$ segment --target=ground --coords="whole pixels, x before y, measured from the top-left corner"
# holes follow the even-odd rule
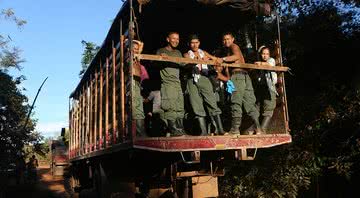
[[[0,197],[3,198],[31,197],[42,198],[67,198],[72,197],[66,191],[64,186],[65,182],[62,176],[57,176],[53,177],[51,174],[50,169],[48,165],[43,165],[38,168],[38,175],[39,181],[33,184],[26,184],[22,183],[17,185],[15,178],[11,178],[8,183],[8,186],[3,194],[0,193]]]

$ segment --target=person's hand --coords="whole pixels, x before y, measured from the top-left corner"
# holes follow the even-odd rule
[[[253,64],[260,65],[261,65],[261,62],[260,61],[258,61]]]
[[[221,58],[217,58],[215,61],[216,64],[219,65],[223,63],[223,59]]]
[[[211,59],[208,58],[210,57],[205,56],[201,59],[206,61]]]

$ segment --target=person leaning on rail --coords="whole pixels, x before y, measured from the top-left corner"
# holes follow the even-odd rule
[[[256,134],[261,134],[262,132],[258,118],[259,118],[259,112],[257,109],[255,104],[256,100],[251,80],[248,74],[247,70],[239,68],[232,68],[231,73],[231,80],[234,84],[235,88],[231,96],[231,108],[232,120],[230,132],[232,134],[240,134],[240,129],[242,118],[242,107],[251,118],[255,126],[255,130]],[[245,61],[241,51],[238,45],[234,43],[235,39],[232,33],[228,32],[223,34],[222,40],[223,46],[220,50],[220,53],[224,56],[216,60],[220,63],[245,63]]]
[[[217,105],[216,96],[214,91],[213,86],[209,78],[209,68],[207,64],[198,64],[193,66],[192,73],[191,77],[187,81],[187,91],[189,94],[190,104],[192,108],[200,127],[201,131],[201,135],[207,135],[206,120],[205,118],[207,113],[208,113],[216,129],[215,132],[217,134],[223,134],[223,128],[220,116],[221,112],[220,108]],[[211,55],[205,51],[199,48],[200,46],[200,38],[194,34],[189,36],[189,44],[190,50],[184,54],[184,57],[193,59],[204,60],[215,60],[218,58]]]
[[[172,136],[180,136],[185,135],[184,130],[183,124],[184,112],[184,98],[181,86],[180,77],[180,70],[185,64],[172,63],[168,62],[163,62],[158,64],[160,72],[161,82],[161,108],[164,112],[161,119],[167,124],[167,128],[171,132],[166,134],[167,137]],[[181,52],[177,48],[179,41],[179,33],[175,32],[171,32],[166,36],[167,45],[164,47],[157,50],[156,54],[162,56],[183,57]]]
[[[261,127],[264,132],[266,132],[271,119],[273,115],[274,110],[276,107],[276,97],[278,94],[276,90],[277,76],[276,72],[260,71],[255,82],[256,82],[255,91],[257,98],[257,104],[262,116]],[[255,62],[255,64],[260,65],[271,66],[275,67],[275,61],[270,55],[270,49],[265,46],[261,46],[258,51],[260,56],[260,61]]]
[[[133,66],[133,80],[134,78],[133,87],[133,92],[132,111],[132,119],[135,120],[136,124],[136,136],[141,137],[147,137],[147,135],[145,130],[145,126],[144,118],[145,118],[143,106],[143,99],[141,95],[141,78],[145,76],[148,76],[145,68],[138,60],[134,59]],[[142,53],[143,47],[143,42],[137,40],[133,40],[133,52],[134,54],[138,54]],[[130,60],[128,55],[127,61],[129,64]]]

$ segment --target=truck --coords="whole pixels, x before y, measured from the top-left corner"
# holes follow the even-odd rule
[[[262,149],[291,143],[284,74],[289,69],[282,64],[281,43],[279,25],[279,17],[275,11],[273,2],[266,0],[230,0],[226,1],[212,0],[126,0],[123,4],[101,46],[79,83],[69,98],[69,119],[70,139],[69,143],[70,181],[72,189],[77,192],[87,189],[93,190],[98,197],[133,197],[137,196],[158,197],[181,197],[186,198],[219,197],[218,177],[224,176],[228,162],[243,160],[253,160]],[[278,72],[276,107],[270,124],[266,134],[256,135],[251,134],[235,135],[216,135],[200,136],[188,131],[186,136],[174,137],[159,136],[141,137],[136,136],[136,124],[132,117],[133,89],[134,77],[132,68],[135,60],[151,67],[160,62],[215,65],[214,61],[207,61],[184,58],[177,58],[154,55],[155,50],[164,46],[166,32],[177,31],[182,39],[195,32],[202,36],[202,48],[212,50],[218,47],[222,32],[233,31],[245,44],[241,46],[243,52],[259,49],[261,43],[267,42],[271,44],[277,64],[275,67],[253,65],[248,60],[246,64],[221,64],[225,67],[238,67],[246,69]],[[132,42],[135,38],[145,43],[143,54],[133,54]],[[241,126],[242,132],[252,124],[245,119]],[[187,46],[180,40],[179,50],[184,51]],[[264,27],[271,23],[275,28]],[[245,59],[250,60],[249,54]],[[224,122],[228,121],[224,115]]]
[[[65,128],[62,128],[61,132],[61,136],[56,140],[51,140],[49,145],[50,151],[50,157],[51,161],[50,166],[51,172],[53,176],[63,176],[67,169],[69,165],[68,147],[65,142]]]

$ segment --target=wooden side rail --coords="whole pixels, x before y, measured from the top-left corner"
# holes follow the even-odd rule
[[[215,61],[211,60],[197,60],[189,58],[174,57],[166,56],[155,55],[145,54],[135,54],[135,58],[141,60],[162,61],[179,63],[196,64],[201,64],[216,65]],[[246,64],[238,63],[229,64],[227,63],[222,63],[221,66],[234,67],[242,68],[247,69],[256,69],[274,71],[285,72],[289,70],[289,68],[285,66],[277,66],[275,67],[271,66],[267,66],[251,64],[245,63]]]

